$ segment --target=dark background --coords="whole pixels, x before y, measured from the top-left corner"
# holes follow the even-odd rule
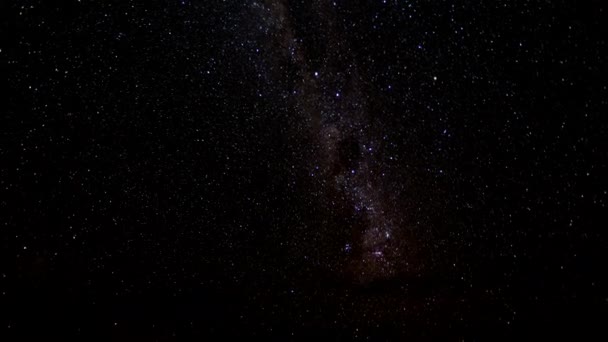
[[[528,335],[601,334],[608,318],[607,263],[608,146],[607,11],[603,1],[89,1],[23,1],[2,1],[2,70],[5,82],[0,129],[0,200],[2,231],[2,330],[9,336],[36,334],[108,339],[170,339],[189,336],[259,336],[288,339],[322,336],[338,339],[505,339]],[[311,178],[322,142],[307,125],[308,101],[328,108],[335,87],[344,90],[343,102],[366,101],[359,117],[340,122],[366,122],[371,138],[389,137],[378,150],[378,166],[388,176],[378,187],[391,195],[385,202],[401,209],[392,218],[408,218],[408,233],[397,238],[395,244],[413,246],[406,272],[397,264],[389,275],[361,281],[343,247],[357,234],[357,216],[342,202],[332,187],[333,170]],[[350,168],[359,155],[360,135],[340,149],[338,167]],[[315,87],[304,75],[319,70],[326,81],[314,91],[293,92],[297,84]],[[279,3],[293,36],[273,30]],[[289,60],[285,37],[296,39],[299,59]],[[356,67],[355,82],[345,76]]]

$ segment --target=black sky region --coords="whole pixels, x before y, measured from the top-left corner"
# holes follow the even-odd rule
[[[9,0],[0,5],[2,24],[1,62],[4,85],[0,131],[0,201],[2,238],[1,311],[3,335],[20,340],[25,336],[63,337],[84,340],[147,340],[255,338],[283,340],[334,340],[488,340],[603,335],[608,321],[607,260],[608,150],[607,9],[604,1],[290,0],[55,1]]]

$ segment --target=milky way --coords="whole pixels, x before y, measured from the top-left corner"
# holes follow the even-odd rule
[[[396,272],[394,265],[396,259],[402,259],[406,255],[401,250],[408,242],[396,244],[392,241],[396,233],[407,228],[405,213],[396,213],[395,203],[390,201],[389,192],[398,190],[389,188],[384,180],[382,148],[390,138],[374,125],[374,116],[365,100],[362,84],[356,65],[340,60],[339,56],[344,55],[343,38],[332,26],[335,20],[327,2],[313,6],[317,11],[319,25],[326,27],[327,46],[331,47],[323,58],[323,63],[315,68],[308,66],[305,59],[306,49],[294,35],[294,30],[284,1],[266,1],[263,6],[255,1],[252,5],[265,23],[270,23],[267,34],[274,41],[270,42],[270,48],[284,50],[276,52],[296,64],[301,82],[297,83],[291,95],[295,102],[298,114],[308,125],[313,139],[317,146],[316,154],[322,156],[310,172],[328,178],[322,185],[327,196],[334,190],[334,198],[328,201],[349,207],[350,213],[355,219],[351,240],[347,240],[343,248],[350,258],[349,272],[357,279],[365,282],[376,279],[388,277]],[[402,219],[397,222],[395,214]]]

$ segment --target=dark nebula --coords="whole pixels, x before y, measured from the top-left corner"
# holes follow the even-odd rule
[[[586,339],[604,335],[608,314],[608,43],[608,10],[603,1],[491,1],[319,0],[47,1],[23,0],[2,3],[3,37],[0,53],[6,83],[1,125],[0,175],[3,260],[1,302],[3,341],[30,337],[117,340],[160,340],[253,338],[277,340],[446,340]]]

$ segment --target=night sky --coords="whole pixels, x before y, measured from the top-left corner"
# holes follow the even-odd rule
[[[606,333],[608,308],[608,7],[603,1],[291,0],[55,1],[9,0],[0,5],[2,24],[1,62],[4,85],[0,126],[1,320],[0,336],[42,335],[109,340],[226,339],[230,337],[294,340],[327,338],[331,340],[493,340]]]

